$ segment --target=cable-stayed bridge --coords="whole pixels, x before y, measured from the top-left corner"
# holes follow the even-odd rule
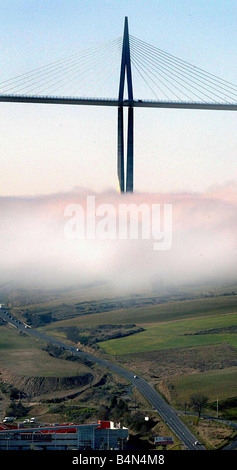
[[[134,138],[134,107],[189,109],[220,110],[237,110],[237,85],[193,65],[139,39],[129,34],[127,16],[125,20],[123,37],[112,40],[102,44],[98,44],[91,48],[1,82],[0,87],[0,101],[7,102],[105,106],[114,106],[118,108],[117,167],[120,191],[133,192]],[[125,179],[124,112],[126,106],[128,110],[126,177]],[[133,87],[133,81],[146,85],[147,98],[135,95]],[[113,86],[119,82],[118,96]],[[127,86],[127,94],[125,97],[125,82]],[[95,91],[92,97],[91,88]],[[118,98],[109,98],[114,95]]]

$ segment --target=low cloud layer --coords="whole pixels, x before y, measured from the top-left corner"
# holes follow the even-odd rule
[[[120,195],[112,191],[96,194],[88,190],[77,189],[69,193],[32,197],[0,197],[0,282],[14,281],[31,285],[59,286],[104,281],[108,281],[119,287],[128,285],[132,288],[144,284],[166,287],[188,283],[222,282],[225,284],[236,280],[237,252],[237,183],[233,182],[222,186],[214,186],[204,193],[185,193],[171,194],[139,193]],[[96,207],[100,204],[112,204],[117,214],[121,203],[148,204],[172,204],[173,214],[173,239],[172,248],[166,251],[153,251],[153,240],[97,240],[69,240],[65,237],[64,230],[68,218],[64,215],[65,208],[70,204],[78,204],[85,209],[88,195],[96,197]]]

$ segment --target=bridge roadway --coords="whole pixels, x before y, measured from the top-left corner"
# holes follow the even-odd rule
[[[79,105],[104,106],[129,107],[156,108],[165,108],[188,109],[224,110],[235,111],[237,110],[237,103],[219,103],[197,102],[162,101],[142,100],[126,100],[120,101],[116,99],[96,98],[84,98],[48,96],[15,95],[8,95],[0,95],[0,102],[38,103],[45,104],[56,104]]]
[[[156,390],[143,379],[135,375],[130,371],[102,358],[81,351],[77,351],[76,348],[72,347],[65,343],[47,335],[37,330],[30,328],[26,328],[24,324],[8,314],[5,310],[0,309],[0,317],[17,328],[17,329],[48,343],[69,351],[76,356],[85,358],[122,376],[133,384],[151,404],[168,426],[176,435],[185,446],[187,450],[205,450],[205,447],[201,445],[196,445],[197,438],[192,434],[178,417],[172,408],[166,402]]]

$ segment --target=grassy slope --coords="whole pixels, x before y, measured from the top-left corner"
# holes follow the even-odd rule
[[[175,403],[188,402],[191,395],[198,392],[202,393],[208,396],[209,401],[215,401],[216,399],[223,400],[228,398],[237,396],[237,366],[225,369],[208,371],[198,374],[182,375],[170,378],[168,381],[170,385],[174,387],[174,391],[173,398]]]
[[[145,307],[141,307],[122,309],[100,313],[79,316],[72,319],[66,320],[59,322],[55,325],[49,325],[49,330],[55,329],[59,326],[66,326],[75,325],[79,327],[93,327],[102,324],[128,324],[133,323],[137,324],[158,323],[162,322],[193,317],[198,317],[216,315],[220,315],[226,313],[232,313],[237,312],[237,296],[229,296],[225,297],[216,297],[197,299],[199,300],[170,302],[165,304],[151,305]]]
[[[5,368],[14,373],[19,375],[30,376],[41,376],[48,377],[53,376],[62,377],[79,375],[83,375],[90,371],[86,366],[55,358],[49,356],[47,352],[42,350],[42,344],[28,336],[20,336],[16,331],[16,330],[7,326],[2,326],[0,329],[0,354],[1,356],[0,367]]]

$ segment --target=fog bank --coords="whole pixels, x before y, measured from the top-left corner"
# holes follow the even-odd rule
[[[56,286],[63,286],[102,281],[108,281],[117,286],[129,285],[133,288],[144,283],[151,283],[164,286],[177,285],[184,283],[227,282],[236,281],[237,249],[237,182],[232,182],[222,186],[215,186],[203,193],[139,193],[119,195],[114,190],[96,194],[89,190],[78,188],[68,193],[54,194],[46,196],[0,197],[0,282],[12,281],[28,283],[30,285],[42,284]],[[120,204],[155,204],[172,204],[173,221],[172,236],[172,248],[164,251],[154,251],[152,239],[124,240],[75,239],[71,240],[65,237],[64,229],[68,218],[64,215],[66,207],[70,204],[79,204],[86,212],[87,196],[95,196],[96,208],[101,204],[110,204],[118,215]],[[96,217],[97,222],[102,217]]]

